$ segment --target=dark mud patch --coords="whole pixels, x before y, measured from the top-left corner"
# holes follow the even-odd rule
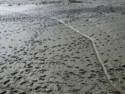
[[[61,1],[43,1],[38,4],[59,4],[63,2]]]
[[[90,8],[83,8],[75,9],[63,10],[55,12],[56,13],[59,15],[66,14],[71,16],[72,15],[78,14],[76,15],[83,13],[94,13],[98,14],[109,13],[120,13],[124,14],[125,12],[125,6],[105,6],[101,5],[96,7]]]
[[[68,0],[69,3],[83,3],[83,1],[72,0]]]
[[[107,6],[101,5],[96,7],[90,8],[84,8],[83,11],[87,13],[88,12],[99,12],[104,13],[117,12],[124,12],[125,10],[125,6]]]

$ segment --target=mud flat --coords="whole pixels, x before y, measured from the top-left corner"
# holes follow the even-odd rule
[[[96,55],[90,40],[62,24],[57,21],[46,18],[34,18],[26,17],[22,19],[8,20],[5,19],[0,21],[0,93],[8,94],[12,93],[23,94],[84,94],[82,93],[89,94],[103,94],[101,93],[115,94],[114,90],[112,89],[110,85],[107,81]],[[111,66],[106,62],[108,64],[108,68]]]
[[[109,31],[111,30],[109,29],[114,29],[116,33],[117,28],[119,22],[121,24],[122,24],[122,20],[121,23],[117,19],[111,22],[111,20],[107,20],[107,24],[106,23],[104,25],[103,23],[101,24],[104,20],[102,20],[98,21],[98,18],[93,19],[88,17],[84,17],[78,18],[80,17],[69,20],[69,19],[62,20],[66,23],[74,28],[78,30],[82,33],[86,35],[87,35],[93,39],[94,39],[95,43],[100,55],[100,57],[104,64],[111,78],[110,80],[117,86],[117,88],[121,89],[121,91],[125,92],[125,79],[124,81],[125,75],[125,63],[124,65],[125,57],[125,44],[123,42],[124,40],[119,37],[115,37],[115,35]],[[120,34],[120,31],[117,31],[117,33],[122,36],[123,35],[122,33]],[[121,32],[124,30],[122,26],[118,28],[121,28],[122,31]],[[109,25],[113,27],[107,27],[107,25],[108,24]],[[112,26],[112,24],[115,24],[115,27]],[[96,22],[100,22],[101,23],[99,24]],[[111,17],[110,15],[109,19]],[[120,15],[119,19],[121,17]]]
[[[0,18],[0,93],[5,94],[15,93],[20,94],[70,94],[121,94],[115,91],[107,80],[103,70],[97,57],[91,41],[87,38],[61,23],[56,20],[47,19],[51,17],[55,18],[59,17],[61,21],[63,21],[70,26],[71,26],[82,33],[90,37],[94,40],[99,56],[110,76],[110,80],[116,87],[116,88],[122,92],[125,92],[125,66],[124,62],[125,60],[125,56],[124,31],[124,0],[110,0],[110,2],[106,0],[88,0],[84,1],[84,0],[79,4],[73,3],[68,5],[66,3],[54,6],[48,6],[44,7],[39,6],[27,11],[22,10],[20,14],[16,9],[12,9],[15,5],[20,7],[23,4],[31,4],[31,2],[35,5],[34,1],[29,2],[25,1],[25,3],[20,4],[19,2],[10,4],[6,2],[9,7],[12,11],[1,11]],[[117,6],[111,6],[112,4]],[[49,16],[47,18],[43,16]],[[16,2],[12,1],[10,2]]]

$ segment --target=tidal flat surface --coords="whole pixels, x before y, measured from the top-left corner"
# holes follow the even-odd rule
[[[0,65],[0,93],[3,94],[53,94],[124,94],[125,86],[125,43],[124,31],[125,19],[125,0],[78,0],[63,0],[65,1],[57,0],[20,0],[0,0]],[[97,49],[98,55],[102,62],[110,77],[109,81],[110,80],[120,92],[116,92],[109,82],[106,77],[99,61],[93,48],[92,41],[84,36],[82,35],[86,35],[92,39]],[[65,22],[65,24],[60,23],[59,21]],[[54,18],[60,20],[58,21],[53,19]]]
[[[81,94],[85,93],[87,94],[92,93],[101,94],[103,93],[114,94],[114,92],[110,85],[107,81],[104,74],[99,62],[96,56],[90,40],[62,24],[57,21],[46,18],[42,18],[38,19],[34,18],[30,19],[29,17],[26,19],[11,21],[1,21],[0,28],[1,28],[0,33],[0,70],[0,84],[1,94],[8,94],[13,93],[28,94],[26,93],[33,94]]]

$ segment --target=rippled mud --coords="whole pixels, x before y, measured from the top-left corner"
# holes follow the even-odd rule
[[[1,30],[0,31],[0,50],[1,48],[0,57],[0,89],[1,94],[15,93],[26,94],[28,93],[33,94],[41,93],[44,94],[81,94],[85,93],[87,94],[95,92],[98,94],[106,93],[110,94],[114,94],[114,90],[110,86],[106,79],[102,69],[96,56],[90,40],[69,28],[62,24],[54,20],[49,19],[45,18],[41,19],[32,18],[32,20],[30,19],[18,20],[13,22],[7,21],[2,21],[0,25]]]
[[[28,0],[24,1],[6,0],[0,0],[0,60],[0,94],[124,94],[125,90],[125,63],[124,65],[125,57],[125,35],[124,31],[125,19],[125,4],[124,0],[64,0],[65,1],[57,0]],[[97,55],[98,55],[104,66],[110,77],[109,82],[103,70]],[[98,54],[96,52],[90,39],[84,36],[85,35],[91,37],[97,49]],[[112,87],[111,83],[117,87],[115,88]],[[60,23],[61,21],[66,24]],[[22,9],[19,12],[18,9]]]

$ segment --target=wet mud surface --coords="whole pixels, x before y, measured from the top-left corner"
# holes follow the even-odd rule
[[[125,45],[122,40],[118,38],[114,38],[108,33],[97,27],[91,22],[90,22],[83,17],[78,20],[78,19],[70,23],[71,22],[67,23],[69,22],[66,23],[73,27],[80,31],[80,32],[89,36],[94,39],[96,46],[100,55],[100,57],[104,64],[111,78],[110,80],[115,84],[117,85],[117,87],[124,91],[125,85],[124,75],[125,71],[124,67],[125,63],[124,65],[125,57]]]
[[[82,93],[89,94],[100,94],[104,93],[111,94],[115,94],[109,83],[107,81],[95,54],[90,40],[81,35],[60,23],[54,20],[43,18],[45,19],[33,19],[33,17],[31,21],[30,19],[24,20],[18,20],[14,22],[6,21],[2,21],[0,25],[1,30],[0,31],[0,50],[1,48],[0,57],[0,94],[8,94],[12,93],[17,94],[54,94],[84,94]]]
[[[22,12],[6,11],[0,10],[0,94],[121,94],[114,90],[106,79],[102,69],[100,63],[97,58],[91,42],[90,40],[73,30],[55,20],[49,19],[52,17],[57,18],[69,25],[78,30],[82,33],[90,37],[94,40],[96,47],[99,53],[100,58],[103,62],[111,78],[110,81],[124,94],[125,90],[125,41],[124,33],[125,17],[125,4],[124,0],[86,0],[87,1],[81,0],[81,1],[66,0],[62,1],[58,0],[49,1],[51,0],[41,1],[38,0],[34,1],[20,1],[18,2],[14,0],[10,1],[6,1],[0,0],[0,4],[7,4],[7,6],[12,7],[16,5],[34,4],[37,5],[34,9]],[[51,7],[47,5],[52,4]]]

